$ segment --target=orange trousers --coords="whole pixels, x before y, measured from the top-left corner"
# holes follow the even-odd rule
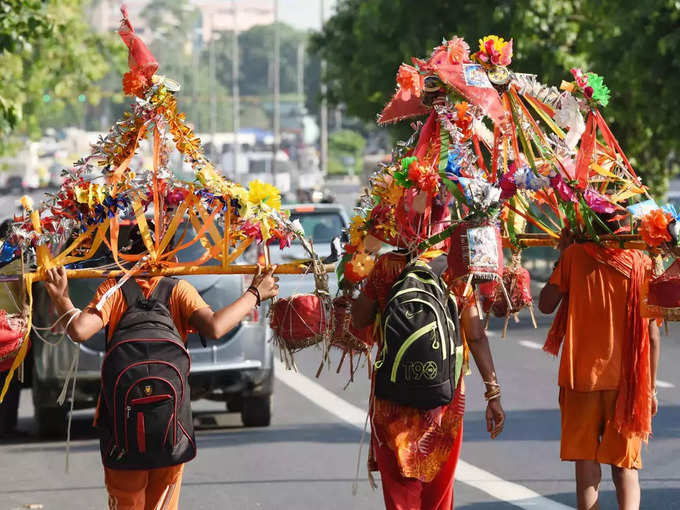
[[[453,489],[455,472],[462,444],[463,430],[463,423],[461,422],[459,431],[447,462],[443,465],[435,478],[430,482],[425,482],[412,478],[406,478],[401,475],[398,463],[394,452],[387,446],[379,446],[376,441],[373,446],[376,461],[380,472],[386,510],[449,510],[453,509],[454,496]]]
[[[178,510],[178,505],[184,465],[180,464],[176,466],[146,470],[117,470],[105,468],[105,482],[109,496],[108,500],[109,510]]]

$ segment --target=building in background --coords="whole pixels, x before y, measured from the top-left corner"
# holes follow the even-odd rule
[[[200,24],[203,43],[210,41],[216,32],[233,30],[235,18],[239,33],[257,25],[271,25],[274,21],[274,9],[272,0],[238,0],[235,4],[237,11],[234,19],[234,3],[230,0],[188,0],[188,6],[201,12]],[[111,31],[118,28],[120,20],[120,2],[116,0],[100,0],[97,4],[92,6],[90,18],[92,25],[100,31]],[[148,42],[153,41],[153,35],[148,29],[146,22],[141,13],[152,0],[125,0],[128,12],[136,32]]]

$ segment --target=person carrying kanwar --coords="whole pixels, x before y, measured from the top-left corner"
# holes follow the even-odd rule
[[[453,487],[455,471],[462,443],[465,390],[461,367],[450,375],[459,374],[450,403],[435,406],[425,405],[411,406],[376,396],[376,370],[373,376],[370,412],[371,420],[371,449],[369,457],[369,470],[380,470],[384,499],[387,510],[450,510],[453,505]],[[378,316],[384,316],[398,279],[406,273],[405,269],[415,261],[419,264],[427,263],[432,274],[439,275],[444,271],[434,269],[436,265],[447,264],[442,242],[421,254],[397,250],[380,255],[352,309],[353,326],[360,328],[373,324]],[[463,343],[474,358],[487,391],[486,426],[493,440],[503,431],[505,415],[500,398],[500,390],[488,341],[474,298],[471,293],[467,298],[458,300],[457,307],[460,311]],[[414,379],[436,378],[437,374],[433,362],[416,361],[402,367],[410,372]],[[447,205],[434,205],[432,216],[431,235],[441,231],[450,221]],[[404,317],[416,321],[425,308],[406,310]],[[378,359],[384,356],[386,349],[385,341],[378,340]],[[432,347],[439,348],[447,344],[454,345],[451,338],[444,342],[432,343]],[[413,277],[426,281],[432,277],[422,273]],[[450,295],[447,287],[442,298],[444,304]],[[451,315],[457,321],[457,309]],[[448,359],[453,358],[454,353],[452,348]]]
[[[234,327],[262,301],[275,297],[278,293],[277,277],[272,276],[276,265],[264,271],[258,265],[258,271],[246,292],[231,304],[215,312],[206,303],[195,288],[185,280],[162,277],[134,277],[126,281],[106,280],[99,286],[90,304],[80,311],[75,308],[70,298],[67,275],[63,267],[48,270],[45,284],[70,338],[77,343],[85,342],[103,328],[107,327],[107,353],[102,368],[102,385],[95,423],[100,432],[107,435],[101,443],[109,509],[114,510],[150,510],[159,508],[177,510],[184,463],[194,457],[196,453],[192,430],[190,401],[188,397],[188,363],[180,364],[179,356],[189,357],[184,347],[188,334],[195,331],[207,338],[219,339]],[[139,227],[135,225],[131,232],[128,253],[132,255],[145,253],[146,249]],[[125,430],[124,441],[117,441],[122,434],[110,434],[116,426]],[[157,432],[155,426],[164,413],[168,417]],[[181,394],[175,396],[176,382],[181,382],[178,393],[187,393],[186,401]],[[129,376],[142,368],[139,379]],[[107,384],[112,373],[116,384]],[[125,351],[132,355],[127,359],[121,356]],[[119,385],[129,389],[117,392]],[[125,394],[125,402],[118,401]]]
[[[610,248],[592,242],[574,243],[574,236],[565,229],[559,247],[561,255],[548,282],[541,291],[538,308],[544,313],[551,313],[560,305],[543,350],[556,355],[562,347],[558,381],[561,416],[561,441],[560,456],[563,461],[574,461],[578,509],[599,509],[598,499],[602,464],[610,464],[619,507],[623,510],[634,510],[640,508],[640,490],[638,471],[642,467],[641,444],[651,434],[651,418],[657,412],[656,372],[659,355],[659,332],[655,321],[643,318],[641,314],[641,293],[646,272],[652,263],[648,257],[638,250]]]

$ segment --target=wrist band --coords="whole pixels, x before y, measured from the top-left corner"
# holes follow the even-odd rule
[[[261,302],[261,299],[259,291],[256,287],[251,285],[246,291],[252,293],[256,298],[256,306],[260,306]]]
[[[486,392],[484,395],[484,397],[487,402],[494,399],[499,398],[500,398],[501,392],[499,388],[496,388]]]

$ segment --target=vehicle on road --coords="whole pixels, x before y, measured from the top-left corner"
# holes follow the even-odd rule
[[[240,412],[244,426],[269,426],[271,418],[271,402],[273,390],[273,350],[270,340],[271,332],[265,321],[267,310],[265,303],[223,337],[217,340],[203,339],[197,334],[190,335],[186,341],[191,357],[191,369],[189,382],[192,400],[205,399],[225,402],[228,412]],[[105,352],[105,336],[103,330],[84,344],[75,344],[66,339],[58,343],[60,335],[55,333],[45,334],[45,340],[56,345],[49,345],[32,335],[34,360],[32,371],[32,386],[35,418],[40,436],[56,436],[64,434],[66,421],[66,408],[58,405],[56,401],[66,378],[74,356],[79,350],[79,357],[74,409],[84,409],[96,407],[100,386],[100,371]],[[207,303],[216,311],[237,299],[249,285],[250,277],[239,275],[195,275],[183,277],[196,288]],[[42,284],[34,284],[33,324],[37,326],[51,325],[55,320],[55,311]],[[83,279],[70,281],[70,293],[75,306],[82,308],[91,300],[101,280]],[[195,260],[202,254],[201,244],[197,243],[177,253],[179,262]],[[101,249],[89,263],[98,266],[113,262],[109,253]],[[186,228],[186,240],[196,234],[189,222],[178,229],[178,235]],[[130,223],[121,227],[120,243],[125,246],[130,227]]]
[[[289,212],[291,220],[298,220],[302,226],[306,235],[312,242],[315,251],[322,260],[331,255],[331,244],[334,238],[342,238],[344,229],[349,225],[349,219],[344,207],[338,204],[306,203],[307,204],[284,205],[282,209]],[[274,249],[271,253],[272,264],[285,263],[310,257],[299,241],[292,240],[291,245],[283,250]],[[281,275],[281,295],[285,296],[296,293],[310,292],[314,291],[314,280],[310,277],[286,277]],[[333,296],[337,290],[337,278],[335,273],[330,273],[329,278],[329,289]]]

